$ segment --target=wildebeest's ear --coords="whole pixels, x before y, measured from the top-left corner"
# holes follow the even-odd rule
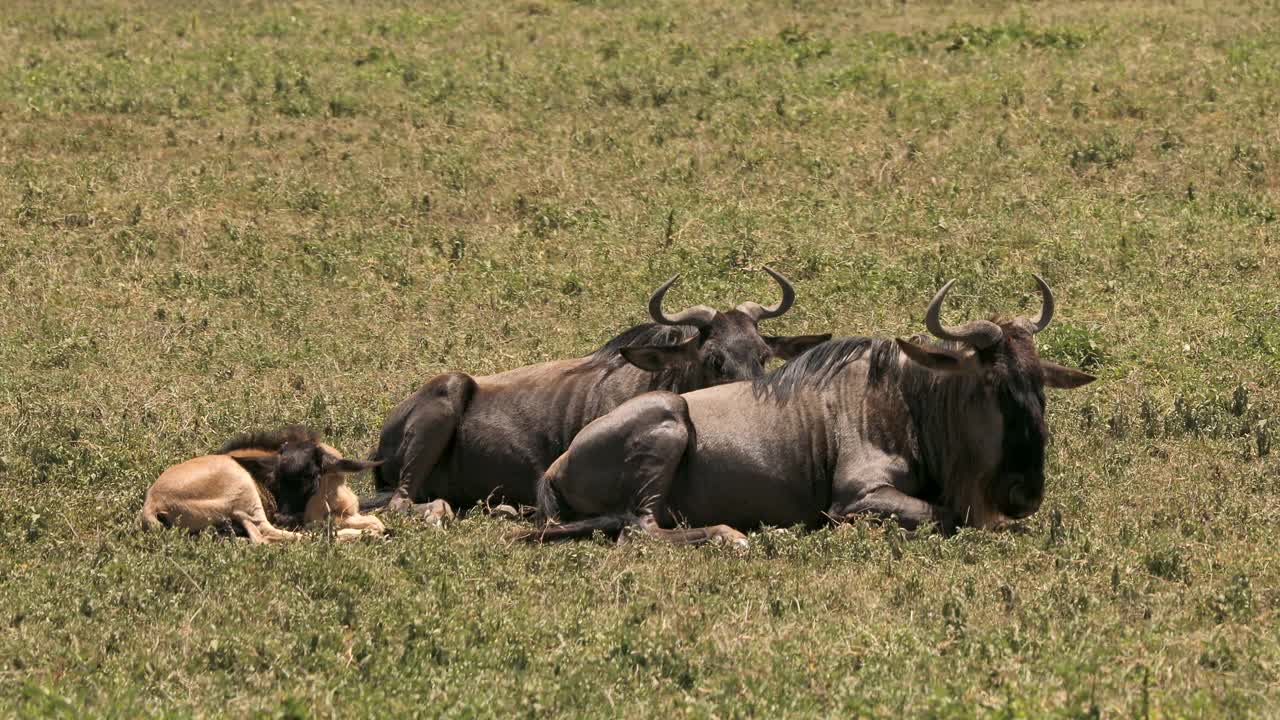
[[[383,460],[371,461],[364,461],[346,458],[336,458],[330,455],[326,455],[323,464],[322,468],[324,472],[336,471],[344,473],[356,473],[376,467],[382,464]]]
[[[773,356],[785,360],[790,360],[810,349],[828,340],[832,337],[830,333],[825,334],[790,336],[762,336]]]
[[[643,370],[653,372],[689,365],[697,360],[700,338],[698,334],[672,346],[647,346],[625,347],[620,350],[622,357],[630,364]]]
[[[1050,361],[1041,360],[1041,367],[1044,377],[1044,384],[1048,387],[1062,389],[1073,389],[1087,384],[1094,381],[1096,377],[1084,372],[1057,364]]]
[[[934,346],[927,346],[921,345],[897,337],[896,342],[901,350],[910,360],[931,371],[943,373],[968,373],[977,370],[978,366],[975,355],[972,351],[962,352]]]
[[[255,455],[231,455],[230,457],[248,472],[258,481],[265,484],[273,478],[277,471],[280,463],[280,456],[276,454]]]

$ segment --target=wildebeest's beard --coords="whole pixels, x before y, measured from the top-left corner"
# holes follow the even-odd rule
[[[989,492],[990,498],[1001,513],[1013,518],[1027,517],[1038,509],[1043,497],[1047,427],[1044,417],[1045,401],[1042,370],[1031,335],[1014,326],[1005,324],[1005,339],[998,347],[999,355],[993,368],[993,377],[1002,420],[1002,442],[1000,467]]]

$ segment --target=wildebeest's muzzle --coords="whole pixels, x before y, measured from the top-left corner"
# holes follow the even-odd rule
[[[1006,473],[1000,477],[994,499],[998,510],[1007,517],[1014,519],[1026,518],[1039,510],[1043,497],[1043,478],[1038,482],[1019,473]]]

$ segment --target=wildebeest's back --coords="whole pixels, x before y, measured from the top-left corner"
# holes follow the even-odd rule
[[[148,490],[144,503],[144,512],[160,518],[166,524],[175,524],[189,529],[196,530],[226,521],[225,512],[227,507],[254,507],[260,501],[257,488],[251,475],[228,455],[211,455],[197,457],[166,469]]]
[[[550,463],[563,452],[582,427],[636,393],[627,383],[634,384],[636,373],[628,369],[606,373],[603,369],[579,368],[585,361],[581,359],[533,366],[478,379],[476,389],[446,457],[436,466],[430,485],[449,488],[442,495],[451,502],[465,507],[483,499],[530,505],[534,504],[536,483]]]

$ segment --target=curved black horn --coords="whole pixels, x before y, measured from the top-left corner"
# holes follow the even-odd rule
[[[940,319],[941,310],[945,297],[956,280],[949,281],[939,290],[930,303],[926,313],[925,324],[930,333],[939,339],[965,342],[979,349],[989,347],[999,342],[1003,337],[1003,330],[993,322],[982,320],[975,320],[960,326],[950,327],[943,326]]]
[[[1048,327],[1052,319],[1055,308],[1055,304],[1052,292],[1050,288],[1041,276],[1033,273],[1040,294],[1042,299],[1042,307],[1038,316],[1030,321],[1034,328],[1033,333],[1039,333]]]
[[[678,273],[662,285],[652,294],[649,303],[649,313],[653,320],[658,324],[674,326],[679,325],[689,325],[701,328],[709,327],[716,313],[714,309],[704,305],[693,306],[670,316],[663,313],[662,306],[663,299],[668,289],[680,278]]]
[[[787,312],[795,302],[795,291],[790,282],[782,275],[766,265],[763,269],[775,280],[782,290],[782,298],[778,304],[772,307],[764,307],[754,302],[746,302],[739,305],[737,309],[753,318],[753,320],[758,321],[777,317]]]

